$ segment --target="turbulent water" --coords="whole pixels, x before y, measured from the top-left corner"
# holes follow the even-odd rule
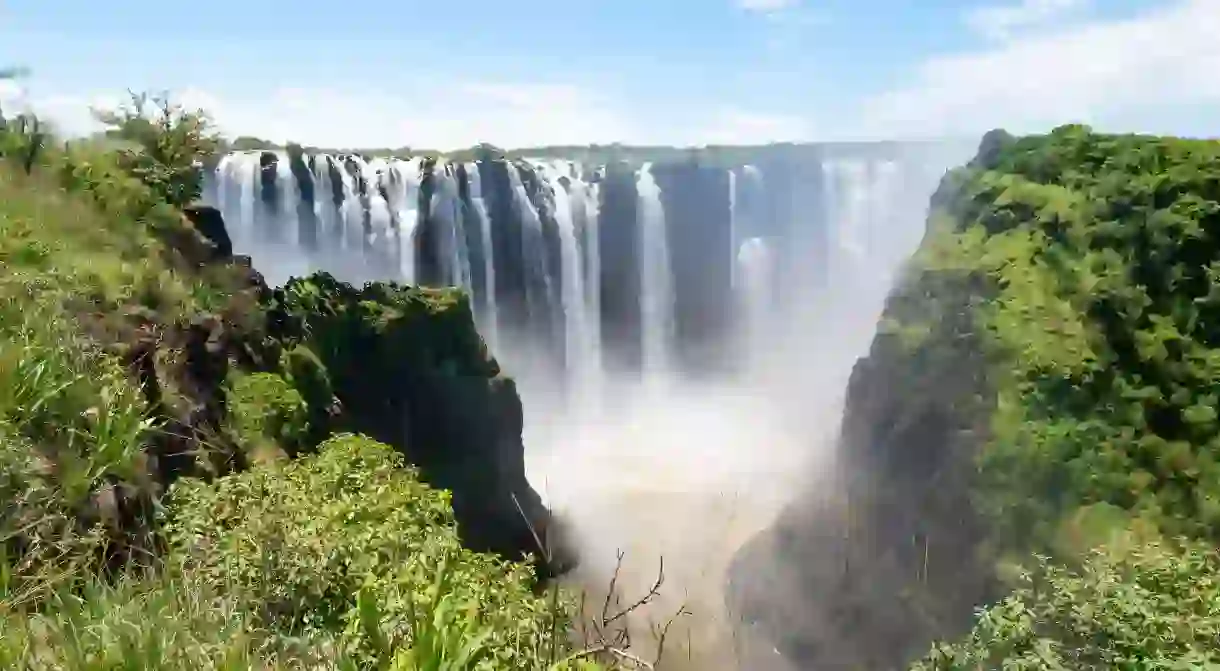
[[[663,555],[667,574],[661,597],[634,621],[635,627],[685,606],[695,614],[685,619],[677,653],[697,668],[765,668],[778,661],[770,647],[742,633],[723,595],[724,569],[744,538],[764,527],[798,487],[816,487],[837,427],[842,394],[851,365],[866,348],[894,275],[921,238],[928,199],[944,170],[960,157],[951,149],[891,147],[882,151],[758,151],[749,165],[706,165],[691,161],[597,166],[552,160],[406,161],[277,152],[233,153],[219,162],[206,182],[205,197],[223,211],[238,253],[249,254],[270,282],[320,269],[352,282],[380,279],[467,288],[480,331],[503,364],[519,381],[526,411],[527,472],[550,506],[574,522],[585,558],[578,579],[595,592],[614,573],[618,549],[626,552],[618,586],[628,601],[646,590]],[[647,652],[646,635],[634,647]]]

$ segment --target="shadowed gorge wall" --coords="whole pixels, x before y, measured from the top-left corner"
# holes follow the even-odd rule
[[[1211,542],[1217,537],[1214,398],[1213,347],[1214,268],[1219,257],[1213,234],[1220,209],[1220,144],[1213,141],[1096,133],[1085,126],[1063,126],[1046,135],[1015,138],[999,130],[985,136],[973,161],[947,174],[932,199],[925,238],[886,302],[870,351],[853,368],[837,447],[835,484],[789,505],[774,526],[753,540],[735,561],[733,598],[749,620],[791,660],[803,668],[895,668],[914,662],[936,639],[953,639],[969,629],[977,607],[997,601],[1010,587],[1013,565],[1039,552],[1066,566],[1078,566],[1090,551],[1117,538],[1164,537]],[[1042,620],[1028,642],[1005,643],[1003,636],[963,643],[972,660],[1037,653],[1031,648],[1067,650],[1108,648],[1094,637],[1079,641]],[[977,663],[944,650],[933,669]],[[1149,576],[1136,576],[1143,589],[1162,590]],[[766,584],[749,579],[760,571],[771,578]]]

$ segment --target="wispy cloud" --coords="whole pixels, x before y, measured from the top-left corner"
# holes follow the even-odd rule
[[[800,5],[801,0],[735,0],[736,5],[742,10],[764,14],[771,14],[794,8]]]
[[[388,93],[356,88],[282,86],[255,97],[241,97],[187,86],[172,92],[175,100],[187,106],[207,110],[227,136],[251,135],[279,142],[292,141],[327,147],[365,147],[410,146],[445,150],[469,146],[485,141],[510,148],[554,144],[612,143],[698,145],[720,143],[758,143],[809,138],[809,124],[801,118],[761,110],[714,108],[677,116],[657,116],[627,105],[596,88],[564,84],[465,80],[426,90]],[[68,93],[47,93],[31,96],[31,105],[64,132],[75,135],[99,130],[89,107],[110,108],[122,101],[122,96],[107,92]]]
[[[1091,0],[1021,0],[1012,4],[981,7],[969,11],[965,16],[966,24],[989,39],[1002,40],[1011,38],[1017,31],[1044,25],[1087,8],[1091,4]]]
[[[812,139],[812,125],[809,120],[795,115],[779,114],[736,108],[723,108],[715,111],[705,125],[696,129],[685,144],[763,144],[771,142],[794,141],[806,141]]]
[[[921,63],[910,84],[870,99],[865,106],[862,129],[868,135],[920,135],[977,132],[1000,126],[1016,131],[1039,131],[1065,122],[1105,120],[1130,130],[1167,131],[1151,125],[1163,119],[1165,110],[1187,110],[1220,104],[1220,39],[1220,3],[1213,0],[1180,0],[1133,18],[1121,20],[1094,20],[1001,43],[981,52],[939,56]]]

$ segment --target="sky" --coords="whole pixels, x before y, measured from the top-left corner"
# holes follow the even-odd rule
[[[177,101],[207,110],[224,132],[327,147],[411,147],[449,149],[487,141],[504,147],[599,143],[687,145],[973,136],[999,126],[1016,133],[1044,131],[1062,123],[1081,122],[1105,130],[1220,137],[1220,0],[428,0],[209,0],[205,2],[54,0],[0,0],[0,66],[25,65],[31,73],[23,82],[0,84],[0,104],[32,106],[69,134],[92,131],[89,108],[114,106],[130,90],[170,91]]]

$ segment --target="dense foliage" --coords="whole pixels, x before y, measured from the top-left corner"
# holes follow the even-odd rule
[[[1106,503],[1151,520],[1165,531],[1215,538],[1220,529],[1220,429],[1215,410],[1220,384],[1220,338],[1215,330],[1220,307],[1220,245],[1211,231],[1220,219],[1220,143],[1140,136],[1104,136],[1070,125],[1049,135],[1015,139],[993,136],[993,149],[947,179],[954,196],[933,215],[934,239],[924,249],[925,289],[937,285],[941,302],[975,303],[973,325],[995,359],[1005,363],[992,372],[998,398],[989,447],[981,452],[988,506],[1015,537],[1048,538],[1061,514],[1087,504]],[[975,299],[962,298],[969,286]]]
[[[248,269],[215,253],[181,209],[199,195],[199,164],[218,146],[205,115],[135,95],[130,106],[99,117],[113,126],[106,138],[61,145],[33,117],[9,118],[0,129],[0,498],[0,667],[29,669],[202,668],[565,669],[567,600],[537,591],[532,567],[470,551],[460,544],[449,493],[423,484],[394,448],[354,434],[329,437],[338,408],[331,363],[344,357],[340,331],[314,340],[303,330],[277,341]],[[492,366],[467,320],[425,308],[394,332],[410,341],[411,328],[451,333],[438,341],[463,348],[435,352],[439,369]],[[365,296],[362,305],[373,311],[378,296]],[[326,344],[321,358],[308,345]],[[377,314],[390,319],[390,303]]]
[[[1045,136],[1014,138],[1000,131],[988,135],[973,162],[948,174],[933,202],[927,238],[890,302],[872,358],[913,372],[955,361],[982,361],[946,393],[945,375],[912,374],[904,378],[926,386],[921,394],[953,417],[954,434],[921,448],[926,463],[974,462],[928,498],[968,485],[985,526],[983,559],[1004,557],[1000,573],[1025,562],[1030,550],[1048,553],[1054,558],[1007,601],[986,612],[969,640],[934,655],[934,668],[1128,668],[1172,668],[1215,655],[1220,646],[1214,632],[1217,566],[1212,546],[1220,537],[1220,425],[1215,414],[1220,391],[1220,298],[1220,142],[1130,135],[1100,135],[1083,126],[1064,126]],[[1186,551],[1171,551],[1153,543],[1116,560],[1090,554],[1136,527],[1144,537],[1190,537]],[[1146,617],[1179,624],[1162,633]]]
[[[1079,570],[1069,569],[1039,558],[1034,570],[1022,573],[1017,589],[1001,603],[983,611],[970,635],[958,645],[937,645],[927,657],[913,667],[913,671],[995,669],[1012,671],[1141,669],[1208,669],[1220,664],[1220,558],[1214,549],[1193,543],[1182,549],[1148,542],[1121,552],[1094,551]]]

